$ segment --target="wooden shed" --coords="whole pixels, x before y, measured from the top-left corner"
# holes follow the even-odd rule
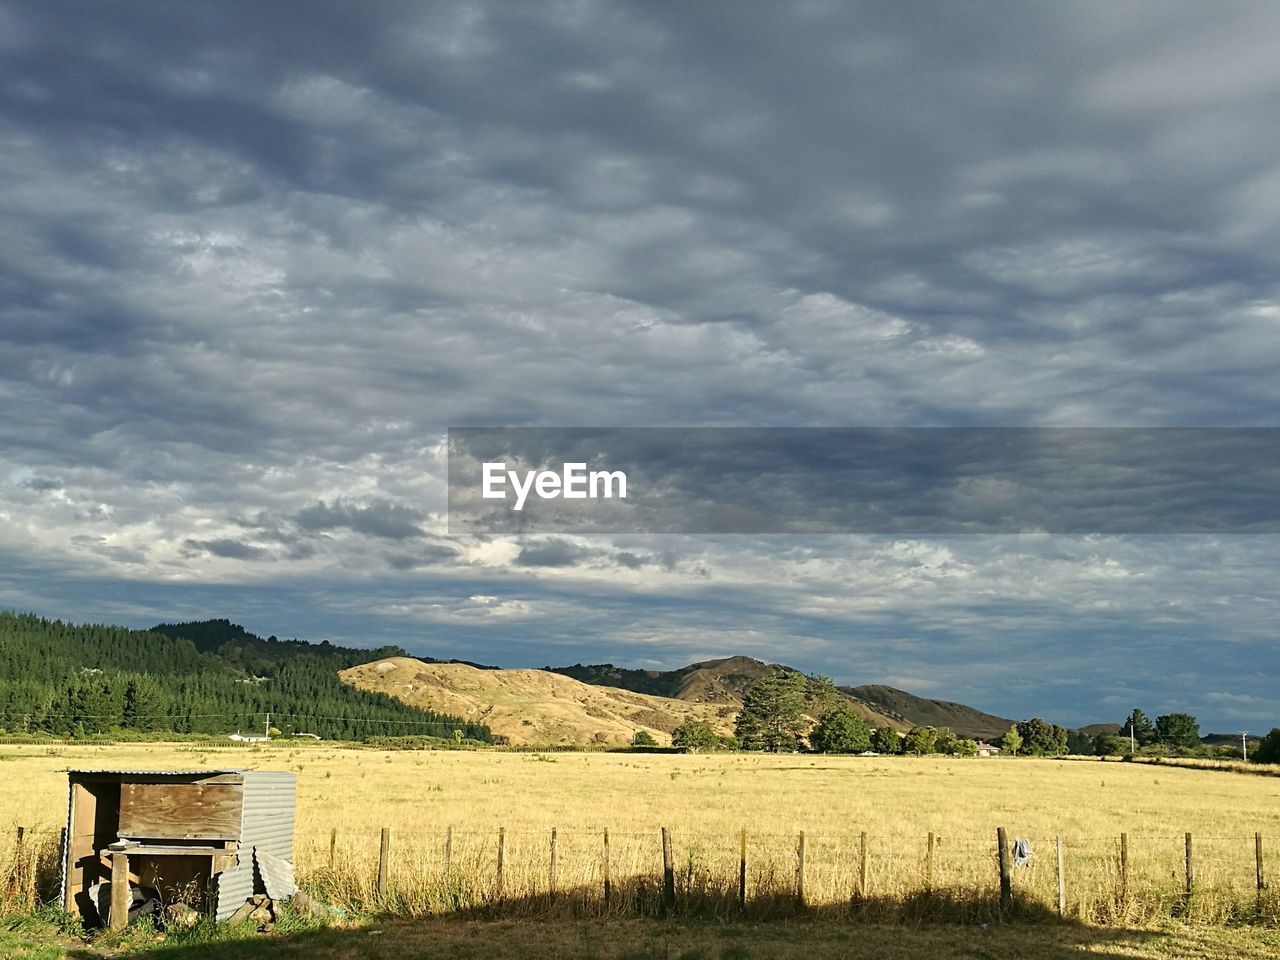
[[[93,923],[109,910],[113,927],[123,925],[128,907],[140,890],[155,890],[166,904],[178,899],[195,905],[223,921],[255,893],[265,893],[268,880],[277,887],[292,886],[293,834],[296,800],[296,777],[290,772],[239,770],[165,771],[69,770],[69,803],[63,866],[63,906]],[[278,889],[271,893],[277,897],[290,895]]]

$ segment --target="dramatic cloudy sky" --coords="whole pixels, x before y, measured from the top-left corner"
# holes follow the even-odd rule
[[[0,3],[0,606],[131,625],[225,615],[260,633],[375,644],[515,666],[602,660],[663,667],[739,652],[831,674],[840,682],[885,682],[1018,717],[1039,713],[1064,723],[1119,720],[1135,702],[1153,713],[1189,708],[1215,731],[1280,725],[1276,536],[645,537],[448,537],[443,437],[449,425],[628,426],[1276,426],[1280,415],[1280,6],[1272,3],[849,4],[845,3]]]

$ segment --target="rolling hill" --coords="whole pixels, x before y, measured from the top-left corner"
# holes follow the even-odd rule
[[[713,704],[738,710],[748,689],[757,681],[778,670],[790,669],[778,664],[768,664],[744,655],[694,663],[671,671],[647,671],[623,668],[610,664],[584,665],[546,669],[552,672],[569,676],[589,684],[647,693],[692,703]],[[904,731],[916,723],[909,718],[881,711],[876,705],[857,696],[848,688],[840,688],[841,692],[854,710],[871,726],[890,726]]]
[[[863,685],[841,690],[875,710],[904,722],[908,726],[924,725],[950,728],[960,736],[983,739],[998,738],[1004,734],[1014,722],[959,703],[919,697],[893,687],[882,685]]]
[[[430,663],[407,657],[393,657],[344,669],[339,676],[346,683],[365,691],[386,694],[415,707],[454,716],[488,727],[494,735],[516,745],[617,745],[629,743],[636,730],[646,730],[661,743],[669,742],[670,733],[684,720],[702,720],[723,733],[732,733],[737,703],[694,702],[587,683],[557,673],[531,669],[481,669],[460,663]]]
[[[594,685],[619,688],[652,695],[695,702],[731,704],[740,704],[747,689],[757,681],[782,667],[776,664],[767,664],[749,657],[735,656],[695,663],[670,671],[651,671],[619,667],[612,664],[582,665],[545,669]]]

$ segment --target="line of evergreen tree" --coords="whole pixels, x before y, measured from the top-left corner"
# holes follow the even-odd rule
[[[423,735],[453,739],[455,730],[468,740],[491,741],[488,727],[404,704],[384,694],[361,691],[339,681],[339,669],[404,652],[397,647],[372,650],[260,638],[227,621],[163,625],[150,631],[100,625],[78,625],[0,610],[0,732],[82,737],[123,731],[219,734],[260,729],[267,712],[282,734],[309,732],[328,739],[362,740],[372,736]]]

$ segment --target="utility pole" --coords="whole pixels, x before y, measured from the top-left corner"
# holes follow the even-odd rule
[[[1243,760],[1248,761],[1247,748],[1247,739],[1246,741],[1247,731],[1242,731],[1241,735],[1242,751]]]
[[[1136,742],[1134,730],[1134,723],[1131,717],[1129,726],[1130,728],[1131,754],[1136,755]]]
[[[264,734],[268,740],[270,736],[270,720],[271,716],[270,712],[266,712],[266,717],[264,729]]]

